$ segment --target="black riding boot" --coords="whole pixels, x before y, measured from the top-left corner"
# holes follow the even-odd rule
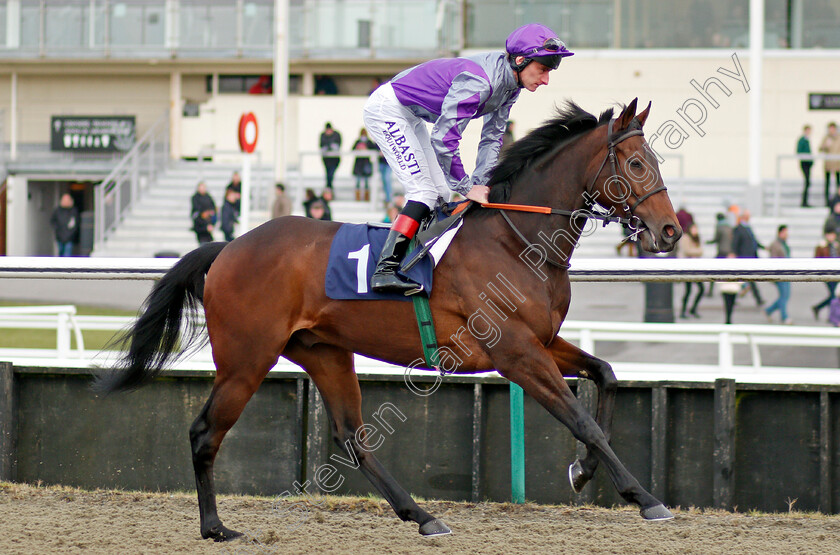
[[[419,288],[418,284],[402,278],[397,272],[407,252],[411,241],[418,229],[421,221],[428,215],[430,210],[425,204],[415,201],[408,201],[403,209],[394,222],[384,245],[374,273],[371,278],[371,289],[376,292],[408,292]]]
[[[391,229],[384,245],[375,271],[371,278],[371,289],[376,292],[405,292],[418,288],[417,284],[404,279],[396,273],[407,252],[411,239],[397,230]]]

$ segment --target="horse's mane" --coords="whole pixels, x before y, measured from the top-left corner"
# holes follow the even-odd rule
[[[556,116],[548,121],[508,147],[493,172],[487,185],[490,187],[489,202],[494,203],[507,203],[510,197],[511,189],[516,183],[520,174],[526,169],[559,146],[612,119],[614,111],[610,108],[602,112],[599,118],[589,113],[572,101],[567,101],[562,108],[558,108]]]

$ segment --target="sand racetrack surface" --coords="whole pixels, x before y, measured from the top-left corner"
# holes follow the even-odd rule
[[[219,496],[220,515],[227,526],[246,533],[248,538],[220,544],[200,539],[197,502],[193,495],[113,491],[84,491],[72,488],[0,483],[0,554],[61,553],[135,553],[158,554],[183,553],[218,554],[303,553],[593,553],[637,554],[784,553],[835,554],[840,552],[840,517],[815,514],[742,514],[719,511],[675,510],[676,518],[671,522],[644,523],[634,508],[607,509],[588,506],[583,507],[430,501],[420,504],[449,525],[454,534],[427,540],[417,533],[417,525],[399,521],[384,501],[364,498],[320,497],[316,506],[298,500],[227,496]]]

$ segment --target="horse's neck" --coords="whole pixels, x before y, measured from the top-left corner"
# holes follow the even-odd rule
[[[520,181],[512,190],[509,203],[538,206],[546,206],[550,208],[570,211],[582,208],[588,204],[584,194],[587,185],[586,164],[579,161],[590,159],[583,153],[587,146],[583,140],[560,153],[539,172],[529,172],[520,177]],[[585,219],[580,218],[574,219],[564,215],[548,215],[510,212],[507,214],[528,241],[544,248],[547,253],[547,259],[560,265],[568,264],[586,223]]]

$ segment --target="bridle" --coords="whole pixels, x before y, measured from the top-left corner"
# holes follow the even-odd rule
[[[636,195],[629,186],[627,198],[622,201],[623,216],[612,216],[612,210],[605,212],[592,202],[594,198],[591,192],[609,160],[612,174],[609,179],[616,179],[624,182],[628,181],[621,172],[615,151],[615,147],[626,139],[635,136],[643,136],[643,131],[638,119],[634,118],[625,131],[613,138],[613,127],[615,120],[609,120],[607,132],[608,152],[590,184],[585,191],[587,202],[586,208],[571,211],[544,206],[497,203],[487,203],[480,205],[485,208],[498,209],[506,222],[525,245],[532,249],[533,244],[524,236],[507,215],[505,211],[514,211],[567,216],[571,219],[580,218],[601,220],[604,226],[614,222],[627,226],[632,232],[623,241],[633,240],[641,233],[647,229],[643,222],[634,212],[637,207],[653,195],[667,190],[666,186],[662,185],[640,196]],[[571,265],[546,258],[547,262],[560,269],[568,269]],[[627,203],[631,196],[636,200],[631,204]]]

